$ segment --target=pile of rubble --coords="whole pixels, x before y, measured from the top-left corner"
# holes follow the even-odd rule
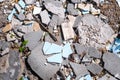
[[[109,25],[107,16],[103,15],[99,7],[105,4],[109,3],[109,1],[99,0],[18,0],[8,1],[0,0],[1,4],[4,4],[3,11],[2,13],[7,16],[7,20],[0,23],[0,32],[6,37],[1,37],[0,44],[0,62],[6,64],[0,66],[0,80],[13,80],[17,79],[24,80],[29,80],[28,76],[24,75],[20,78],[21,74],[26,72],[26,69],[29,66],[36,73],[38,77],[44,80],[120,80],[120,70],[119,68],[120,64],[120,60],[119,55],[120,49],[119,45],[120,41],[119,34],[117,39],[114,31]],[[27,63],[26,68],[22,65]],[[37,80],[34,78],[30,78],[30,80]],[[18,51],[19,48],[19,53]]]

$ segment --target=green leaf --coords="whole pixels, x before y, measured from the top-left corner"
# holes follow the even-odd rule
[[[22,76],[19,80],[24,80]]]
[[[20,52],[23,52],[25,49],[26,48],[21,46],[19,49]]]
[[[26,46],[26,45],[28,42],[28,40],[24,40],[21,45],[22,46]]]

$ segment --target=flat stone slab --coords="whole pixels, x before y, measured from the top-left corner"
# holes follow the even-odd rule
[[[31,32],[24,35],[24,40],[28,40],[28,42],[26,46],[27,47],[31,50],[36,47],[36,46],[39,42],[43,32],[41,31],[37,31],[35,32]]]
[[[91,64],[87,66],[87,69],[92,73],[95,75],[100,74],[102,72],[103,68],[97,64],[91,63]]]
[[[89,74],[88,70],[86,69],[85,65],[81,64],[77,64],[77,63],[70,62],[71,68],[72,66],[73,72],[74,72],[76,76],[76,80],[77,80],[83,76],[87,75],[88,74]]]
[[[20,71],[20,59],[19,59],[19,52],[15,50],[10,50],[8,59],[7,58],[5,64],[6,64],[6,62],[7,62],[7,65],[8,65],[7,70],[4,73],[0,73],[0,80],[16,80],[19,74],[19,71]],[[8,61],[8,62],[7,61]]]
[[[118,80],[112,76],[108,74],[105,74],[105,75],[98,79],[99,80]]]
[[[53,77],[55,73],[59,70],[60,66],[57,65],[53,65],[48,63],[46,66],[45,62],[46,63],[47,56],[44,56],[42,50],[43,44],[45,43],[43,43],[39,44],[36,48],[33,49],[29,57],[28,58],[28,62],[34,72],[40,77],[44,80],[50,80],[51,77]]]
[[[75,48],[75,49],[77,53],[78,54],[83,54],[81,53],[85,52],[87,53],[88,51],[88,47],[87,46],[76,43],[74,44]]]
[[[103,56],[104,68],[109,72],[116,77],[120,79],[120,58],[116,55],[112,53],[104,53]]]
[[[101,58],[102,54],[103,53],[101,53],[96,49],[93,47],[89,47],[88,51],[88,55],[90,55],[90,57],[95,58]]]

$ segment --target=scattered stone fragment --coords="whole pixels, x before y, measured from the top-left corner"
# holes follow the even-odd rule
[[[108,74],[105,74],[105,75],[98,79],[99,80],[117,80],[117,79]]]
[[[58,71],[60,67],[56,65],[53,65],[49,64],[45,65],[47,57],[43,55],[42,51],[42,47],[44,43],[40,43],[42,44],[38,44],[40,45],[38,46],[32,50],[32,51],[29,57],[28,58],[28,62],[31,67],[33,71],[35,71],[38,75],[40,77],[44,80],[50,80],[51,77],[55,75],[54,74]]]
[[[0,79],[3,80],[13,80],[17,79],[20,69],[20,67],[19,63],[20,65],[19,60],[19,55],[18,51],[12,50],[9,51],[9,56],[7,55],[3,56],[4,59],[2,60],[0,60],[1,61],[3,61],[5,59],[4,64],[3,68],[4,67],[3,71],[5,68],[7,69],[6,72],[1,73],[0,75]],[[1,66],[0,68],[2,68]],[[6,56],[7,56],[7,57],[6,58]],[[1,59],[1,58],[0,57],[0,59]]]
[[[22,22],[19,20],[13,17],[11,23],[13,28],[15,28],[17,26],[22,25]]]
[[[80,0],[70,0],[74,3],[80,3],[82,1]]]
[[[24,40],[28,40],[28,42],[26,46],[27,47],[31,50],[35,48],[39,42],[41,37],[43,33],[42,31],[38,31],[34,32],[31,32],[24,35]]]
[[[35,31],[39,31],[40,30],[40,26],[39,23],[35,22],[33,22],[33,30]]]
[[[9,48],[5,48],[7,49],[3,50],[1,54],[2,56],[8,53],[9,52]]]
[[[49,15],[47,11],[45,10],[43,11],[41,11],[40,14],[42,22],[43,23],[48,25],[48,24],[50,21]]]
[[[104,53],[103,56],[104,68],[109,72],[116,77],[120,79],[120,67],[119,69],[120,63],[120,58],[116,55],[112,53]]]
[[[26,13],[26,19],[30,20],[34,20],[33,19],[32,13],[28,13],[27,15]]]
[[[95,74],[100,74],[102,72],[103,68],[97,64],[91,63],[91,64],[87,66],[87,68],[92,74],[97,75]]]
[[[10,31],[12,29],[12,25],[10,23],[6,25],[2,30],[4,33]]]
[[[67,12],[71,15],[79,15],[79,14],[78,10],[74,8],[74,4],[69,3],[67,6]]]
[[[36,14],[40,14],[42,8],[34,6],[33,14],[36,15]]]
[[[15,36],[14,32],[9,32],[6,36],[7,41],[15,41],[16,39],[16,34]]]
[[[83,54],[81,53],[85,52],[87,53],[88,51],[88,47],[83,45],[78,44],[80,43],[76,43],[74,44],[75,48],[75,49],[77,53],[78,54]]]
[[[53,27],[58,25],[58,23],[59,17],[57,15],[53,15],[51,20],[49,24],[49,26],[53,28]]]
[[[25,2],[27,5],[34,4],[35,1],[36,3],[36,0],[25,0]]]
[[[27,25],[22,25],[18,26],[18,31],[22,32],[23,33],[28,33],[33,32],[33,28],[32,23]]]
[[[21,7],[17,4],[15,4],[15,8],[18,12],[19,14],[21,11]]]
[[[80,79],[81,77],[86,75],[89,74],[89,73],[86,68],[83,64],[79,64],[71,62],[70,61],[71,68],[72,66],[73,72],[74,72],[76,76],[76,80]]]
[[[96,49],[93,47],[89,47],[88,51],[88,55],[90,55],[90,57],[97,58],[101,58],[102,54],[103,53],[101,53]]]
[[[8,68],[9,68],[9,57],[8,59],[9,55],[6,55],[1,58],[0,59],[0,64],[1,62],[0,67],[0,78],[1,80],[1,75],[2,73],[6,73]],[[4,65],[3,66],[3,64],[4,64]]]
[[[82,24],[81,20],[82,16],[77,16],[74,23],[73,28],[77,28],[80,24]]]
[[[21,21],[23,21],[25,19],[25,15],[22,13],[21,13],[16,17]]]
[[[71,24],[70,23],[66,21],[67,22],[65,22],[61,24],[62,32],[64,33],[62,33],[64,37],[64,40],[74,39],[75,35],[74,31]]]
[[[79,40],[80,44],[81,44],[94,47],[99,48],[106,46],[104,45],[107,41],[112,35],[113,33],[114,35],[114,32],[111,27],[107,24],[106,24],[98,18],[92,15],[88,14],[87,14],[85,15],[81,18],[81,22],[79,23],[83,22],[81,23],[83,24],[79,25],[78,29],[78,33],[80,38]]]
[[[56,5],[52,2],[47,2],[45,3],[44,4],[47,10],[57,15],[62,18],[66,17],[65,16],[64,12],[65,12],[63,7],[62,4],[62,2],[60,6]],[[59,2],[58,0],[57,2]]]

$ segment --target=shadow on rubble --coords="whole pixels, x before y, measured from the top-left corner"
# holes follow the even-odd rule
[[[27,61],[27,57],[25,60],[25,64],[27,67],[26,66],[27,70],[29,70],[32,74],[32,75],[36,76],[38,79],[39,80],[44,80],[38,76],[31,68]]]

